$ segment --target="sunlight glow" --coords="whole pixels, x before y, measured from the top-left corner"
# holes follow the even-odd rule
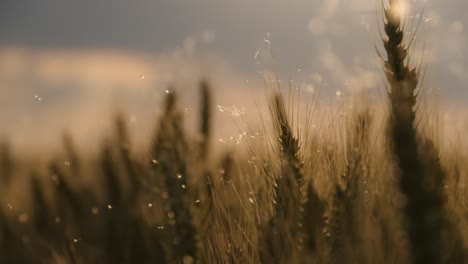
[[[410,12],[410,3],[406,0],[389,0],[389,7],[393,17],[396,19],[401,17]]]

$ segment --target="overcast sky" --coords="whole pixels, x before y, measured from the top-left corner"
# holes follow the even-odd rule
[[[53,123],[57,126],[72,126],[73,121],[51,122],[59,118],[57,112],[85,123],[88,118],[77,118],[98,108],[103,111],[102,101],[124,98],[127,104],[134,106],[135,115],[144,111],[136,106],[150,105],[148,88],[160,92],[169,82],[180,82],[181,89],[190,90],[189,82],[193,82],[201,76],[213,76],[219,90],[231,94],[230,101],[218,97],[221,103],[242,107],[246,97],[239,94],[253,89],[258,80],[255,56],[258,50],[266,50],[271,43],[277,65],[276,69],[283,78],[291,78],[312,90],[319,88],[330,94],[341,91],[345,94],[364,89],[383,89],[383,78],[372,43],[372,37],[378,38],[376,21],[380,7],[380,0],[149,0],[1,0],[0,8],[0,128],[8,132],[24,131],[36,124],[34,120]],[[462,104],[468,99],[468,60],[465,55],[468,19],[468,2],[460,0],[408,0],[409,17],[415,18],[424,11],[421,38],[426,40],[426,62],[430,62],[427,86],[441,89],[442,94],[454,102]],[[265,52],[260,52],[260,62]],[[43,128],[45,135],[50,130]]]

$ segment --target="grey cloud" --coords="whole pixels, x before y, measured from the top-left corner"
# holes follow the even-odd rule
[[[233,104],[236,98],[241,105],[256,87],[253,83],[250,89],[240,88],[248,78],[252,84],[257,78],[254,54],[260,48],[264,48],[264,38],[269,31],[280,76],[297,78],[297,82],[311,90],[319,87],[332,96],[337,91],[353,90],[361,85],[383,90],[384,82],[379,82],[380,70],[370,36],[379,37],[375,26],[380,0],[240,0],[236,1],[206,0],[86,0],[74,1],[52,0],[1,0],[0,5],[0,48],[23,47],[25,51],[18,54],[25,59],[14,60],[22,64],[16,67],[4,63],[12,53],[0,52],[1,112],[8,113],[7,109],[22,109],[14,114],[0,116],[4,122],[17,124],[19,130],[27,131],[27,124],[32,117],[19,120],[18,116],[40,111],[41,107],[34,95],[42,96],[49,104],[44,118],[73,104],[74,113],[87,112],[79,106],[96,106],[111,97],[126,98],[131,106],[150,104],[143,92],[151,86],[165,89],[172,71],[179,71],[179,87],[186,87],[187,98],[194,98],[192,82],[204,72],[219,74],[218,83],[223,90],[231,89],[231,102],[219,97],[220,104]],[[468,61],[464,47],[467,41],[468,19],[468,2],[456,0],[411,0],[413,15],[425,8],[425,17],[430,18],[421,32],[431,46],[430,72],[427,85],[438,88],[453,102],[464,103],[468,96],[466,85],[468,73]],[[110,52],[111,56],[95,56],[73,64],[80,57],[93,51]],[[51,62],[68,54],[74,54],[65,68]],[[154,80],[154,73],[163,71],[159,66],[161,61],[173,65],[164,69],[163,79]],[[130,89],[143,83],[138,78],[143,73],[147,88],[136,92]],[[215,54],[216,63],[209,59],[203,59],[203,54]],[[174,66],[176,61],[188,64],[185,70]],[[131,54],[123,60],[113,60],[122,54]],[[58,77],[54,75],[56,68],[62,68]],[[45,59],[38,54],[53,54]],[[132,74],[131,82],[123,78]],[[119,67],[128,72],[117,71]],[[72,123],[61,121],[60,125]],[[108,88],[95,90],[103,86]]]

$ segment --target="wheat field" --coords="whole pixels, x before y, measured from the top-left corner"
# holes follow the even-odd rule
[[[390,0],[383,10],[381,37],[375,44],[386,81],[382,100],[374,101],[362,94],[343,101],[338,110],[323,114],[316,107],[321,98],[317,92],[304,108],[298,103],[300,91],[291,90],[277,79],[264,75],[266,110],[260,113],[259,131],[244,120],[248,128],[239,139],[246,148],[240,151],[214,146],[216,140],[213,135],[214,89],[206,79],[199,83],[199,107],[196,117],[197,130],[188,132],[177,89],[168,89],[159,116],[147,121],[154,123],[155,129],[145,148],[140,150],[132,141],[125,113],[116,114],[113,131],[101,144],[97,155],[79,152],[72,137],[64,134],[62,151],[24,157],[15,155],[6,138],[0,146],[0,263],[182,263],[426,263],[468,263],[467,247],[468,231],[467,153],[462,141],[445,145],[436,120],[437,112],[424,110],[431,104],[424,100],[423,67],[412,56],[413,35],[405,34],[405,18],[398,8],[398,1]]]

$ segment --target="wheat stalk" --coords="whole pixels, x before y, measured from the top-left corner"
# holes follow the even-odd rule
[[[383,61],[385,73],[390,86],[389,97],[391,106],[390,129],[393,151],[397,160],[400,172],[400,188],[407,200],[404,210],[407,220],[407,232],[410,240],[413,263],[444,263],[444,255],[441,249],[445,247],[444,233],[449,228],[444,208],[446,198],[442,190],[441,177],[443,177],[442,169],[438,166],[437,173],[432,175],[424,166],[424,159],[428,157],[419,153],[420,145],[415,124],[417,98],[421,90],[419,85],[420,68],[411,66],[409,60],[409,51],[414,40],[412,38],[407,45],[404,41],[404,23],[402,23],[402,1],[396,0],[390,0],[384,11],[384,23],[385,35],[382,40],[387,56]]]

